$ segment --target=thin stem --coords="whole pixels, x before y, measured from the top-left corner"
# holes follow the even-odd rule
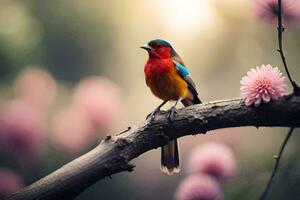
[[[294,127],[291,127],[284,140],[282,144],[280,149],[279,154],[274,156],[275,162],[274,168],[273,169],[272,174],[269,180],[265,189],[260,198],[260,200],[262,200],[266,199],[267,195],[269,191],[275,175],[279,166],[280,160],[282,156],[284,150],[288,141],[292,134],[294,129]]]
[[[279,47],[277,51],[279,52],[284,66],[286,72],[289,80],[291,83],[294,89],[295,94],[296,93],[299,93],[300,89],[299,87],[293,79],[292,81],[292,78],[288,69],[287,63],[285,57],[285,55],[283,49],[283,43],[282,41],[284,28],[282,22],[282,0],[278,0],[278,28],[277,26],[278,34],[278,43]]]

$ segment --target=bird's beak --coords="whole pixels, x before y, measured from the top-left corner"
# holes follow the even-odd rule
[[[147,44],[142,46],[139,48],[145,49],[147,51],[151,51],[152,50],[150,46]]]

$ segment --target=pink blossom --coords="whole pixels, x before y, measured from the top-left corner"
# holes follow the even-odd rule
[[[255,0],[254,3],[254,12],[256,17],[259,21],[263,21],[268,23],[272,23],[276,24],[278,19],[278,0]],[[300,4],[298,0],[282,0],[282,15],[283,23],[286,24],[292,24],[299,23],[300,21]]]
[[[192,152],[189,159],[188,164],[188,173],[191,174],[203,173],[214,177],[222,182],[227,180],[235,175],[236,171],[236,161],[232,151],[230,148],[223,144],[213,143],[206,143],[195,148]]]
[[[75,105],[70,105],[65,108],[55,115],[52,121],[51,126],[51,139],[55,147],[60,150],[71,153],[75,153],[79,152],[88,146],[91,142],[91,141],[95,140],[95,131],[91,122],[85,111],[79,107]]]
[[[36,108],[42,111],[46,110],[52,103],[55,98],[57,89],[56,83],[52,76],[45,71],[37,67],[30,67],[22,72],[18,77],[15,82],[14,86],[17,94],[19,98],[21,98],[31,104]]]
[[[2,150],[7,150],[13,152],[17,155],[24,155],[24,153],[37,153],[44,141],[44,120],[42,116],[29,104],[20,99],[16,99],[1,109],[0,114],[0,145]]]
[[[247,106],[255,104],[255,106],[259,106],[261,102],[268,103],[271,99],[275,100],[284,95],[286,88],[285,82],[285,78],[276,66],[274,69],[271,65],[263,65],[260,67],[256,67],[256,69],[252,69],[248,71],[246,76],[241,79],[241,94],[245,99],[245,103]]]
[[[184,180],[182,181],[178,187],[175,195],[175,199],[178,200],[222,200],[223,198],[223,194],[217,181],[212,177],[208,175],[204,174],[196,174],[198,175],[193,175],[188,177]]]
[[[88,114],[88,115],[97,127],[101,129],[103,132],[111,130],[115,124],[120,118],[121,110],[121,98],[119,88],[116,84],[102,77],[92,76],[93,77],[88,77],[80,81],[79,85],[75,88],[73,96],[74,103],[85,110]]]
[[[24,186],[22,178],[9,169],[1,167],[0,168],[0,199],[6,198]]]

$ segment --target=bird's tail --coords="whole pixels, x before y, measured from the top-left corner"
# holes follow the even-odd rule
[[[169,175],[171,175],[175,173],[179,173],[180,172],[179,155],[177,140],[176,139],[171,141],[168,144],[162,147],[161,148],[161,171],[168,174]]]
[[[161,171],[168,174],[169,175],[171,175],[175,173],[179,173],[180,172],[179,153],[177,141],[176,139],[169,142],[169,143],[161,148]],[[200,104],[202,102],[201,101],[197,95],[197,94],[193,95],[190,95],[190,98],[186,98],[181,101],[182,103],[185,107],[196,104]]]
[[[186,107],[196,104],[198,104],[202,103],[202,102],[197,95],[192,95],[192,97],[183,99],[182,101],[181,99],[182,104]]]

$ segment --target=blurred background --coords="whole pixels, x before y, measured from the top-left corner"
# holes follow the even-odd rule
[[[207,101],[240,97],[240,80],[250,68],[264,64],[277,66],[285,73],[277,51],[277,40],[276,23],[259,19],[255,13],[255,1],[247,0],[148,0],[144,1],[134,0],[117,1],[91,0],[87,1],[31,0],[26,1],[8,0],[0,0],[0,199],[23,186],[31,183],[53,171],[69,161],[93,148],[105,135],[118,133],[127,127],[141,122],[161,102],[150,93],[145,83],[143,68],[148,55],[138,47],[153,39],[162,38],[170,42],[185,61],[197,86],[201,99]],[[225,199],[256,199],[262,191],[270,175],[274,161],[271,157],[277,152],[288,128],[262,128],[246,127],[224,129],[209,132],[205,135],[182,137],[179,143],[181,155],[182,171],[179,175],[168,176],[159,172],[160,150],[153,150],[132,161],[137,166],[132,173],[122,173],[100,181],[78,196],[77,200],[116,199],[156,199],[160,200],[172,199],[180,182],[186,177],[186,166],[191,150],[200,144],[213,141],[227,145],[234,153],[237,164],[236,175],[222,186]],[[294,199],[299,196],[300,162],[298,155],[300,149],[297,143],[300,131],[296,129],[284,155],[280,171],[271,192],[270,199]],[[293,77],[300,82],[299,54],[300,50],[300,28],[295,23],[287,24],[284,39],[287,60]]]

